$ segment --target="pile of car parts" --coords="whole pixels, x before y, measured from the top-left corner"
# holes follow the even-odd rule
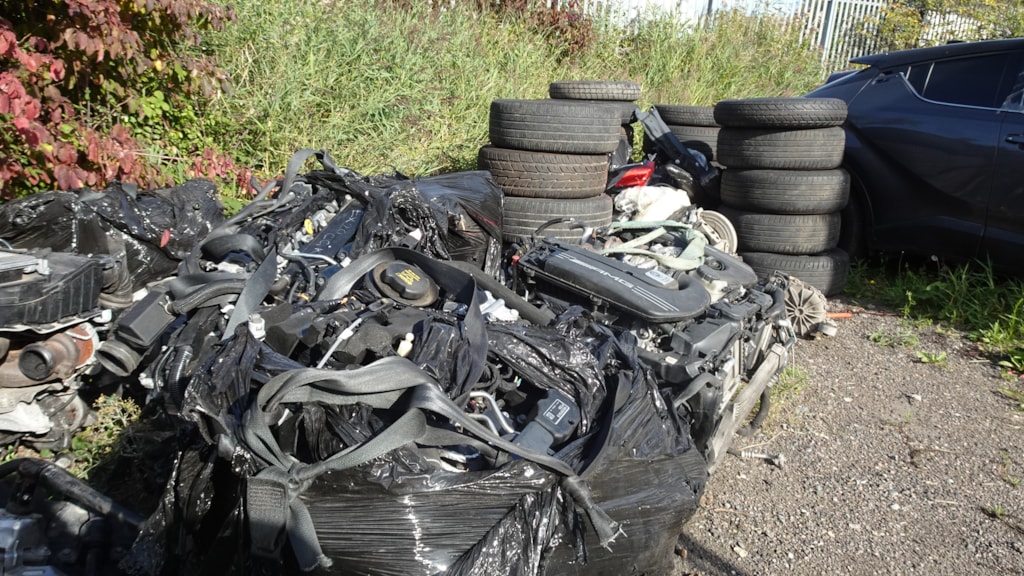
[[[300,151],[277,180],[235,216],[205,220],[187,250],[174,250],[178,225],[149,214],[130,230],[133,243],[177,258],[177,271],[125,288],[151,270],[120,272],[129,260],[117,246],[92,254],[41,253],[11,245],[8,270],[61,293],[82,295],[81,303],[30,317],[45,306],[18,311],[23,332],[46,334],[10,339],[22,375],[65,394],[92,396],[112,388],[144,405],[148,425],[163,429],[163,459],[138,463],[138,468],[162,472],[164,490],[155,508],[130,512],[82,484],[30,459],[0,469],[9,482],[7,525],[25,536],[8,544],[22,567],[43,567],[56,573],[85,574],[92,570],[152,575],[236,572],[368,574],[606,574],[670,572],[679,528],[695,510],[709,473],[723,459],[735,435],[756,429],[768,408],[768,388],[787,362],[796,337],[786,309],[787,277],[776,274],[761,276],[720,244],[721,235],[703,223],[699,206],[687,205],[661,221],[601,220],[568,240],[539,226],[508,235],[508,197],[486,170],[408,180],[400,174],[365,176],[336,165],[324,152]],[[702,189],[715,173],[678,142],[657,118],[641,115],[661,156],[660,173]],[[513,101],[491,118],[499,136],[513,137],[517,120],[509,112],[533,110],[531,101]],[[64,554],[41,532],[77,535],[90,545]],[[17,431],[19,441],[30,446],[47,436],[29,429]],[[688,191],[662,184],[656,192],[688,198]],[[300,172],[309,157],[318,159],[321,169]],[[106,522],[117,529],[86,530],[90,522]]]

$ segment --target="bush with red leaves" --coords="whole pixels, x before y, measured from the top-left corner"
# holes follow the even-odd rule
[[[227,80],[210,59],[185,48],[198,46],[200,29],[221,27],[234,16],[229,8],[201,0],[0,0],[0,59],[0,197],[9,198],[44,189],[67,189],[104,186],[112,180],[131,181],[148,188],[167,184],[169,180],[139,154],[141,145],[111,111],[139,112],[145,86],[160,85],[171,100],[210,96]],[[235,167],[226,156],[211,151],[194,162],[206,176],[227,176]]]

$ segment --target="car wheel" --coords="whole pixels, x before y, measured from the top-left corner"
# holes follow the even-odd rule
[[[848,173],[844,169],[806,171],[782,170],[732,169],[723,171],[721,185],[721,201],[732,208],[777,214],[826,214],[839,211],[846,205],[849,197],[850,181]]]
[[[549,89],[550,98],[559,99],[588,100],[621,101],[636,101],[641,96],[641,88],[638,83],[627,81],[609,81],[587,80],[576,81],[568,80],[550,82]]]
[[[490,171],[495,181],[507,196],[575,199],[593,197],[603,193],[607,182],[608,160],[606,155],[562,154],[505,149],[492,146],[482,146],[478,154],[478,168]]]
[[[708,237],[709,244],[713,247],[728,253],[735,253],[738,247],[738,238],[737,233],[733,225],[727,217],[719,212],[708,210],[702,210],[700,216],[700,223],[696,227]]]
[[[605,154],[613,152],[618,146],[621,122],[621,112],[617,106],[598,106],[571,100],[495,100],[490,104],[489,135],[492,143],[501,148],[547,152],[578,154]]]
[[[714,118],[719,125],[729,127],[760,128],[793,128],[797,129],[820,128],[839,126],[847,119],[847,105],[843,100],[832,98],[755,98],[747,99],[725,100],[718,102],[714,108]]]
[[[654,106],[664,122],[668,125],[702,126],[707,127],[718,127],[719,125],[715,120],[713,107],[664,104],[655,104]]]
[[[814,254],[835,248],[838,242],[840,223],[840,213],[813,215],[793,215],[763,214],[732,209],[724,207],[721,210],[732,222],[737,231],[740,251],[757,252],[768,252],[782,254]]]
[[[720,129],[717,127],[699,126],[677,125],[667,125],[670,130],[683,145],[701,152],[709,161],[714,160],[716,155],[718,135]]]
[[[842,160],[845,143],[845,134],[842,128],[831,127],[801,130],[740,128],[721,128],[718,139],[718,162],[729,168],[747,168],[797,170],[827,170],[838,168]]]
[[[503,216],[503,233],[505,242],[516,242],[523,238],[533,236],[538,228],[553,219],[564,217],[572,217],[583,227],[595,227],[606,226],[611,223],[613,202],[610,196],[603,194],[594,198],[580,199],[554,199],[506,197]],[[539,236],[551,236],[559,240],[579,244],[581,239],[583,230],[579,228],[570,228],[571,222],[559,222],[548,227],[540,232]]]
[[[788,275],[794,276],[818,289],[827,296],[834,296],[843,290],[849,274],[849,255],[841,249],[833,249],[818,254],[800,255],[792,255],[758,252],[741,252],[740,255],[747,264],[757,272],[759,276],[766,276],[778,271]]]

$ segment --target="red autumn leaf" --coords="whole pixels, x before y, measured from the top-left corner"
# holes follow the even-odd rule
[[[34,120],[39,117],[42,110],[41,102],[34,98],[27,98],[24,103],[24,116],[30,120]]]
[[[6,94],[0,91],[0,114],[6,114],[10,113],[11,106],[10,105],[10,97]]]
[[[0,57],[10,57],[14,56],[17,49],[17,41],[16,37],[12,31],[5,29],[0,29]]]
[[[50,62],[49,69],[51,79],[56,82],[62,80],[66,73],[64,62],[59,59],[55,59]]]
[[[76,177],[71,167],[67,165],[59,164],[54,167],[53,172],[59,189],[66,190],[78,187],[80,187],[81,183]]]
[[[33,73],[36,72],[41,61],[41,57],[39,54],[22,52],[17,55],[17,58],[28,71]]]
[[[64,143],[58,143],[55,150],[56,154],[55,155],[58,161],[65,164],[75,164],[78,159],[78,152],[72,145]]]
[[[20,132],[28,129],[29,125],[29,119],[23,116],[16,116],[12,122],[16,129]]]

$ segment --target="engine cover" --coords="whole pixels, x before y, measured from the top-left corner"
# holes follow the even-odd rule
[[[526,275],[535,281],[546,282],[626,312],[631,316],[654,323],[676,323],[697,317],[707,309],[711,302],[710,294],[699,282],[688,277],[674,278],[656,270],[645,270],[575,246],[545,239],[519,258],[518,264]]]

